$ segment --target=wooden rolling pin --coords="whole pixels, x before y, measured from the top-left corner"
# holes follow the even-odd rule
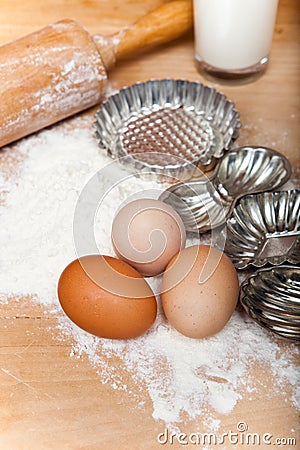
[[[97,35],[93,37],[81,26],[73,20],[63,20],[27,36],[0,47],[0,147],[5,145],[99,103],[105,94],[108,70],[119,60],[136,51],[167,42],[178,37],[191,28],[192,22],[192,7],[191,0],[175,0],[165,4],[137,21],[133,26],[121,30],[118,34],[108,37]]]

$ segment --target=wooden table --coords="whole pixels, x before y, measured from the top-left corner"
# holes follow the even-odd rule
[[[13,299],[5,305],[1,305],[0,362],[0,385],[0,450],[84,449],[89,450],[153,449],[163,447],[156,442],[157,434],[163,431],[164,424],[153,419],[151,399],[147,399],[142,409],[135,409],[133,402],[127,395],[100,383],[96,372],[86,358],[76,359],[69,357],[72,342],[53,339],[53,333],[59,335],[56,318],[28,298],[17,301]],[[243,126],[239,140],[240,145],[248,144],[269,146],[277,149],[289,158],[293,167],[293,178],[299,182],[299,144],[300,140],[299,111],[300,88],[299,77],[300,58],[299,45],[299,22],[300,4],[298,0],[280,0],[270,64],[266,73],[253,83],[236,86],[223,84],[205,79],[196,71],[193,58],[193,35],[189,35],[150,53],[119,64],[110,74],[110,85],[116,89],[135,82],[155,78],[173,77],[201,81],[213,86],[222,91],[233,100],[240,111]],[[0,4],[0,44],[26,34],[63,17],[71,17],[79,21],[92,33],[110,34],[131,23],[148,11],[165,2],[158,0],[137,1],[101,0],[75,0],[71,1],[47,0],[11,0]],[[250,402],[245,395],[231,414],[220,417],[223,429],[233,429],[239,420],[247,422],[252,431],[263,434],[266,430],[276,436],[291,436],[291,429],[297,429],[297,411],[283,396],[272,392],[272,377],[257,366],[254,371],[257,377],[257,391]],[[196,430],[201,422],[199,418],[187,422],[184,431],[188,433]],[[85,113],[92,124],[94,111]],[[178,443],[169,448],[181,448]],[[270,448],[262,445],[258,448]]]

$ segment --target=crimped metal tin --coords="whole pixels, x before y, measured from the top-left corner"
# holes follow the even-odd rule
[[[204,232],[217,227],[225,223],[226,219],[230,214],[237,199],[242,195],[260,192],[278,188],[288,180],[291,174],[291,167],[289,161],[281,154],[269,148],[247,146],[232,150],[223,156],[213,175],[210,179],[192,180],[173,185],[160,195],[160,200],[171,205],[181,216],[188,231]]]
[[[119,158],[129,155],[129,160],[136,169],[150,171],[185,179],[191,175],[195,165],[199,164],[203,167],[207,167],[220,158],[238,136],[238,130],[241,125],[238,111],[234,109],[234,104],[223,95],[212,88],[199,83],[183,80],[163,79],[137,83],[132,86],[122,89],[102,104],[96,115],[95,128],[100,148],[105,149],[112,158]]]
[[[253,320],[263,327],[282,337],[295,340],[300,340],[300,267],[283,265],[267,269],[261,269],[244,281],[241,286],[241,290],[240,301],[244,308]]]
[[[261,267],[269,263],[273,265],[277,265],[287,262],[297,265],[300,261],[300,189],[272,192],[266,192],[242,197],[236,205],[231,216],[227,221],[227,224],[221,232],[226,234],[226,243],[224,251],[230,257],[236,268],[243,269],[251,264],[257,267]]]

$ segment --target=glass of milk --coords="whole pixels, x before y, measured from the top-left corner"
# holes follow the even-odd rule
[[[265,69],[268,63],[275,23],[278,0],[194,0],[195,56],[198,70],[207,72],[213,75],[225,78],[238,78],[261,72]]]

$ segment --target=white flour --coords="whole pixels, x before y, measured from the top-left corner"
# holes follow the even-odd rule
[[[292,402],[297,402],[297,368],[292,356],[298,351],[294,344],[284,344],[257,326],[241,311],[237,310],[224,330],[212,338],[200,340],[191,340],[179,334],[166,323],[160,308],[155,325],[148,333],[138,339],[118,342],[96,338],[78,329],[61,313],[56,295],[56,283],[61,272],[68,263],[76,257],[73,245],[72,222],[76,201],[83,187],[93,174],[112,161],[99,150],[91,128],[91,119],[72,119],[72,127],[67,123],[48,130],[20,142],[13,151],[17,159],[22,160],[17,169],[19,176],[1,177],[0,188],[3,192],[0,210],[0,240],[1,244],[0,263],[0,300],[5,301],[5,295],[31,294],[33,299],[58,314],[61,338],[73,336],[75,342],[70,357],[87,355],[99,374],[99,382],[108,384],[114,389],[125,390],[130,395],[134,395],[137,407],[142,407],[148,393],[153,403],[153,418],[162,420],[169,426],[178,425],[186,417],[193,418],[201,414],[208,429],[215,431],[221,423],[213,414],[225,414],[231,411],[242,396],[255,390],[255,381],[251,377],[250,367],[254,360],[259,364],[263,364],[273,377],[274,390],[283,394],[292,388]],[[113,254],[109,237],[111,222],[116,210],[129,195],[156,186],[154,182],[131,178],[122,187],[117,187],[102,206],[101,213],[105,221],[95,229],[100,251],[107,254]],[[123,379],[122,370],[129,373],[137,388],[134,394]],[[112,361],[111,357],[117,358],[123,369],[119,370]]]

